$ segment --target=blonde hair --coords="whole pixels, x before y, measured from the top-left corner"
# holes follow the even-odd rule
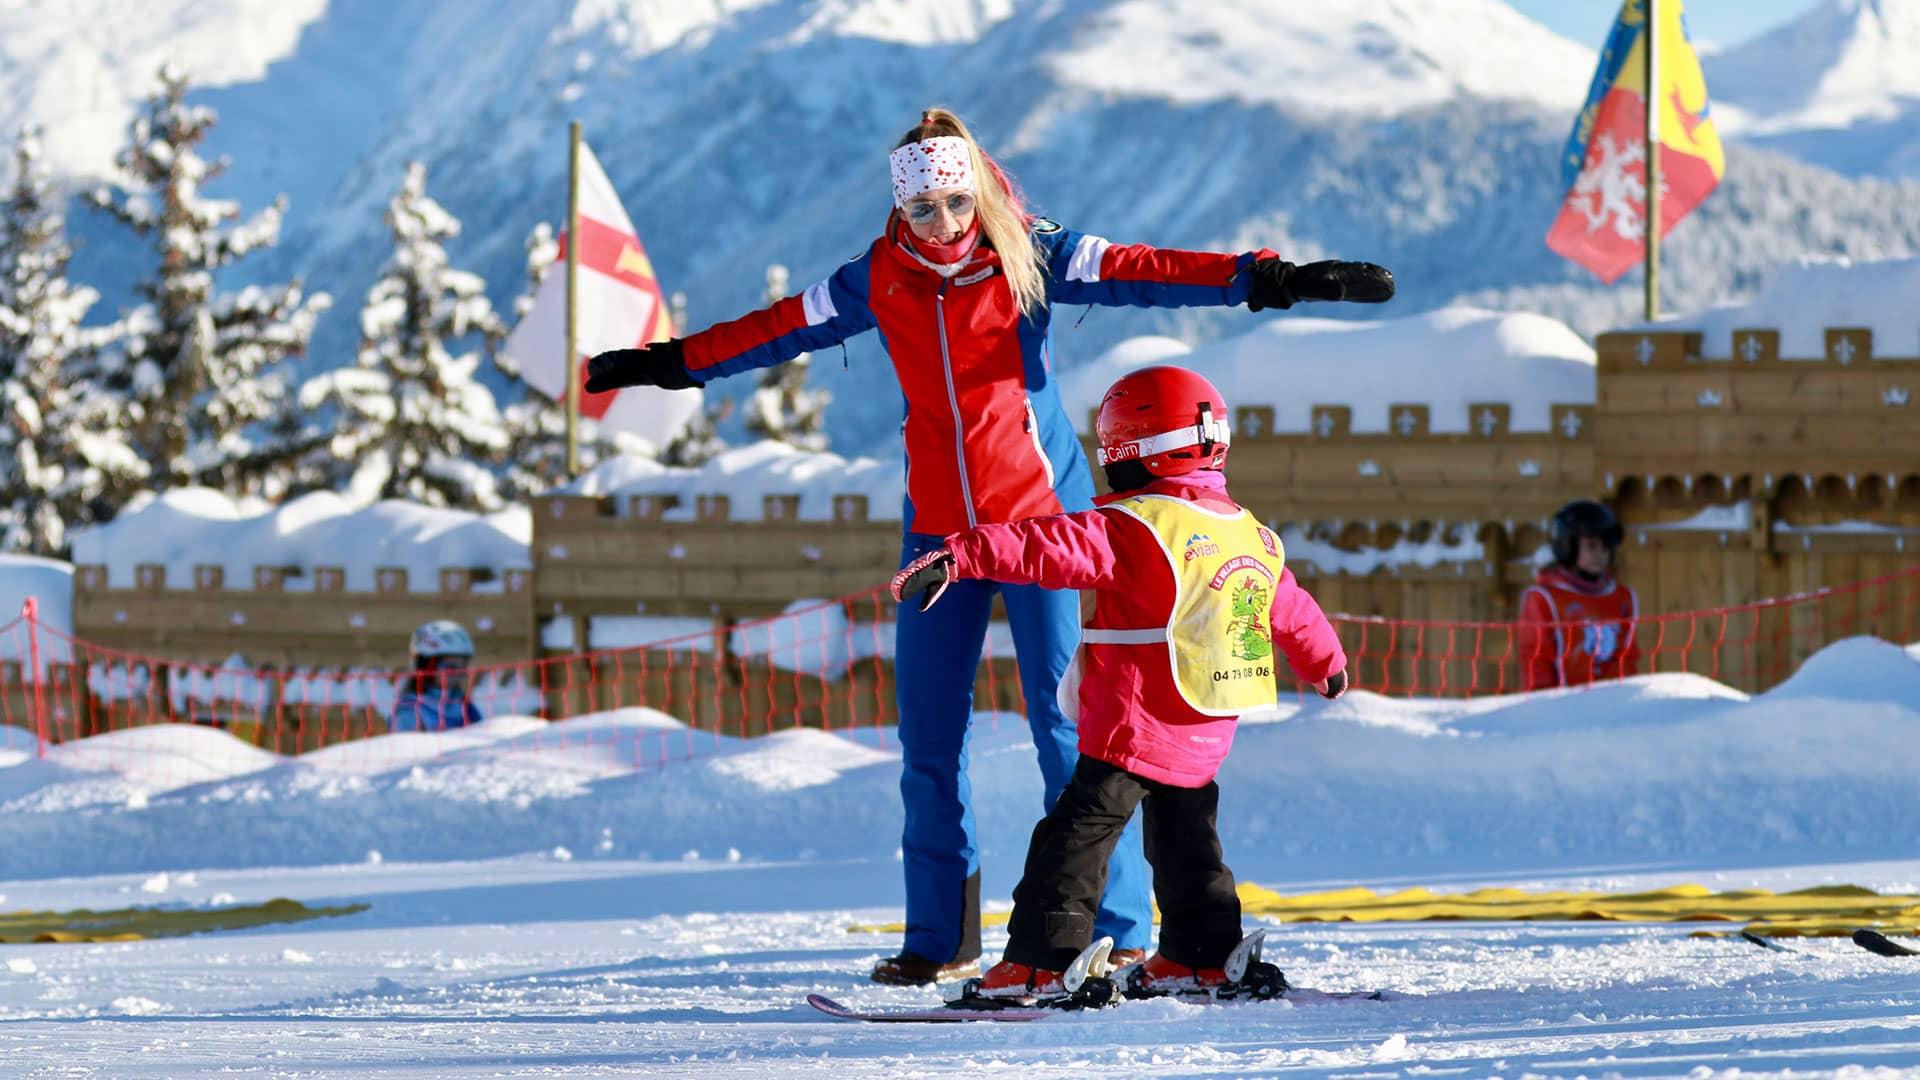
[[[976,182],[976,217],[987,242],[999,253],[1003,275],[1022,315],[1031,316],[1046,303],[1046,267],[1041,251],[1029,235],[1029,217],[1010,178],[978,144],[962,120],[951,111],[936,107],[925,110],[920,123],[903,135],[894,148],[938,136],[958,136],[966,141]]]

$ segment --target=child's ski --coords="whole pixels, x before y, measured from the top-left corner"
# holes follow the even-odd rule
[[[831,1017],[867,1022],[946,1023],[977,1021],[1028,1021],[1065,1011],[1107,1008],[1126,998],[1170,997],[1196,1003],[1219,1003],[1283,999],[1301,1005],[1358,1000],[1388,1001],[1383,991],[1350,991],[1332,992],[1290,987],[1277,968],[1260,960],[1265,931],[1263,927],[1246,936],[1225,964],[1225,971],[1234,981],[1225,986],[1197,994],[1155,994],[1125,990],[1128,967],[1104,976],[1113,940],[1101,937],[1080,954],[1061,977],[1065,993],[1044,998],[996,998],[978,994],[979,979],[970,979],[958,985],[943,1007],[928,1009],[857,1010],[819,994],[808,994],[807,1003]]]
[[[865,1022],[900,1023],[1020,1022],[1037,1020],[1074,1010],[1066,1005],[1020,1004],[951,1004],[930,1008],[857,1010],[820,994],[808,994],[807,1003],[832,1018]],[[1393,998],[1384,991],[1324,991],[1302,988],[1289,988],[1279,998],[1297,1006],[1309,1006],[1356,1001],[1387,1001]],[[1174,999],[1193,1004],[1254,1006],[1249,999],[1229,999],[1179,996]],[[1127,1006],[1118,1010],[1124,1015]]]
[[[837,1018],[867,1022],[946,1023],[981,1021],[1013,1022],[1036,1020],[1057,1011],[1043,1006],[1011,1006],[995,1009],[978,1008],[970,1009],[945,1006],[923,1009],[855,1010],[821,994],[808,994],[807,1003],[826,1015]]]

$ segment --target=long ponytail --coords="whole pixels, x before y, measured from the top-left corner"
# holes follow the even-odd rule
[[[937,107],[924,111],[921,122],[901,137],[896,147],[938,136],[958,136],[966,141],[976,182],[976,216],[983,234],[999,255],[1007,284],[1022,314],[1029,317],[1046,304],[1046,269],[1039,249],[1028,236],[1030,219],[1015,183],[979,145],[961,119],[949,110]]]

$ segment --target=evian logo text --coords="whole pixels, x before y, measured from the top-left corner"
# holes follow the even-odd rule
[[[1205,534],[1194,533],[1190,538],[1185,546],[1184,555],[1184,561],[1190,562],[1198,558],[1216,556],[1220,554],[1220,546]]]

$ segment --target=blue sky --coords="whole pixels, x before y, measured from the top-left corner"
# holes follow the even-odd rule
[[[1815,0],[1692,0],[1685,8],[1689,32],[1697,42],[1706,42],[1723,48],[1734,45],[1790,20],[1817,5]],[[1619,9],[1619,0],[1508,0],[1514,8],[1562,35],[1598,49]]]

